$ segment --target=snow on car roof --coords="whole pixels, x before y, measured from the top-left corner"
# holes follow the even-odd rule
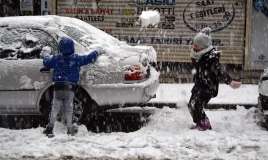
[[[5,26],[14,27],[27,25],[28,26],[35,26],[39,27],[44,26],[48,26],[49,24],[53,24],[54,21],[56,16],[16,16],[12,17],[6,17],[0,18],[0,26]]]
[[[44,16],[22,16],[6,17],[0,18],[0,26],[16,27],[20,27],[23,26],[40,28],[53,27],[60,29],[61,26],[73,26],[76,28],[78,28],[83,31],[97,35],[99,35],[95,37],[101,38],[105,37],[105,38],[109,37],[110,39],[114,41],[118,41],[117,39],[104,32],[93,26],[87,23],[75,18],[60,16],[51,15],[48,15]]]
[[[71,32],[78,29],[82,33],[79,37],[80,40],[89,42],[90,46],[89,45],[88,50],[93,49],[96,47],[100,47],[104,48],[107,53],[110,57],[114,57],[116,59],[128,59],[128,62],[131,61],[137,62],[138,55],[144,54],[146,52],[150,61],[156,61],[156,53],[152,47],[135,47],[131,46],[124,42],[117,39],[101,30],[87,23],[75,18],[59,16],[51,15],[47,15],[45,16],[24,16],[6,17],[0,18],[0,26],[6,26],[14,28],[23,26],[26,27],[42,28],[45,30],[54,32],[57,31],[63,31],[66,35],[65,29],[70,27]],[[102,60],[103,64],[108,61]]]
[[[51,15],[47,15],[45,16],[22,16],[6,17],[0,18],[0,27],[2,26],[15,27],[27,26],[39,28],[54,27],[60,29],[61,26],[74,26],[74,27],[86,32],[87,33],[91,33],[95,35],[99,35],[95,37],[101,38],[101,39],[105,37],[106,39],[108,38],[113,41],[120,41],[106,33],[99,29],[87,23],[75,18],[60,16]]]

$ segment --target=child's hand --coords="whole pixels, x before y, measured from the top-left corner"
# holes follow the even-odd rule
[[[98,56],[99,56],[105,53],[105,50],[101,47],[96,47],[95,49],[97,52]]]
[[[40,55],[42,58],[47,57],[49,57],[51,53],[51,48],[48,46],[44,46],[46,47],[43,47],[41,52]]]
[[[234,89],[236,89],[240,87],[242,83],[240,81],[236,81],[232,80],[230,84],[230,87]]]

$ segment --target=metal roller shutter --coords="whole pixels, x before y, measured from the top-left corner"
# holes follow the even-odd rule
[[[141,44],[152,45],[158,53],[158,61],[165,62],[190,62],[189,51],[193,36],[204,26],[210,26],[213,30],[212,36],[214,40],[214,44],[218,49],[222,50],[222,63],[233,64],[244,64],[245,34],[245,30],[246,0],[191,0],[193,1],[185,0],[73,0],[58,0],[57,9],[59,15],[74,17],[77,17],[111,34],[121,40],[127,41],[130,44]],[[161,23],[156,27],[141,29],[137,22],[139,16],[142,10],[147,10],[150,9],[156,9],[160,11],[161,17]]]

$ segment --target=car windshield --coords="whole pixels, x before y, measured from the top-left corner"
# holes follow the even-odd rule
[[[115,46],[119,46],[121,43],[119,40],[99,29],[87,23],[77,19],[71,19],[67,17],[60,19],[59,25],[62,26],[61,29],[64,33],[71,37],[82,45],[87,48],[91,48],[92,45],[97,45],[99,44],[103,46],[104,47],[110,47],[111,45]]]
[[[62,30],[65,34],[71,37],[72,37],[72,39],[76,41],[81,44],[81,45],[85,47],[89,47],[92,44],[91,39],[87,38],[89,39],[84,38],[86,34],[86,33],[74,27],[70,26],[64,26]]]

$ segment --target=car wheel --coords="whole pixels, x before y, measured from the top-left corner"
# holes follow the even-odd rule
[[[264,128],[268,129],[268,115],[265,114],[265,110],[267,113],[268,105],[268,98],[267,96],[259,95],[258,100],[258,110],[259,112],[258,117],[260,126],[264,127]]]
[[[78,89],[75,93],[74,101],[73,118],[73,123],[77,123],[78,125],[82,124],[87,125],[90,121],[92,116],[95,115],[96,111],[97,111],[98,105],[95,101],[91,99],[87,93],[83,89],[79,88]]]
[[[51,87],[45,91],[41,98],[40,103],[39,101],[40,111],[41,116],[40,119],[41,119],[40,122],[40,126],[42,127],[46,127],[46,124],[47,126],[49,120],[49,116],[51,109],[53,94],[53,87]]]
[[[88,123],[87,128],[89,130],[96,133],[103,132],[107,133],[116,132],[131,132],[136,131],[142,127],[149,121],[148,116],[149,118],[149,115],[137,113],[117,112],[109,112],[109,110],[103,111],[105,110],[101,111],[98,111],[91,115],[90,118],[90,123]]]
[[[73,103],[73,123],[80,125],[82,124],[87,125],[90,119],[90,117],[93,113],[98,107],[97,103],[93,100],[90,97],[85,90],[80,87],[78,87],[75,92],[75,95]],[[49,121],[49,116],[51,109],[53,97],[53,87],[50,87],[43,95],[40,101],[40,109],[42,120],[40,126],[45,127]],[[64,121],[64,116],[61,115],[61,111],[58,116],[59,116],[58,120]]]
[[[257,124],[267,130],[268,130],[268,116],[263,114],[262,112],[258,115],[258,119]]]

